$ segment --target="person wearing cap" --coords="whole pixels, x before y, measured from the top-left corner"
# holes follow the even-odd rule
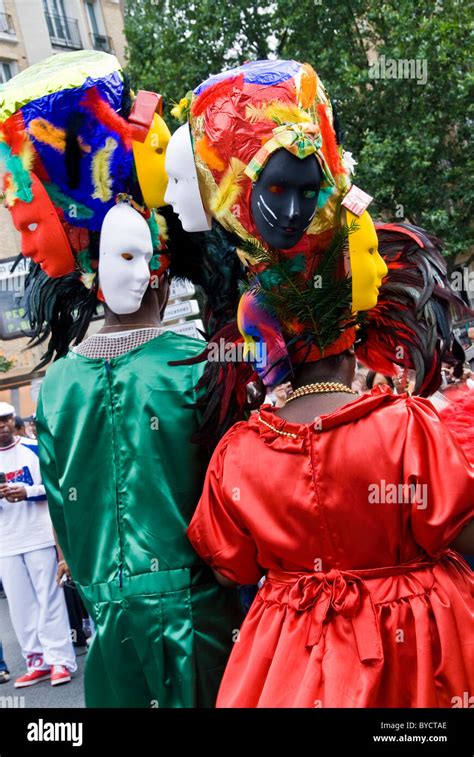
[[[64,595],[56,583],[57,561],[53,531],[40,470],[37,443],[29,438],[15,435],[15,408],[7,403],[0,401],[0,573],[7,598],[13,627],[27,664],[27,672],[15,681],[15,688],[25,687],[50,678],[52,685],[67,683],[77,667],[72,643]]]

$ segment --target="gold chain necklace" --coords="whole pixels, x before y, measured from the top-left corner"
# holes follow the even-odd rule
[[[264,425],[269,428],[276,433],[280,435],[296,439],[304,438],[299,435],[294,433],[281,431],[271,424],[266,421],[261,417],[260,413],[258,413],[258,420]]]
[[[315,383],[304,385],[296,389],[286,401],[285,404],[287,404],[293,400],[303,396],[320,393],[339,392],[354,394],[354,396],[358,392],[354,390],[342,383],[336,382],[318,382],[320,383]]]

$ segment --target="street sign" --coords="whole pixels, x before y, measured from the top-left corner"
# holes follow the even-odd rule
[[[186,280],[179,280],[173,279],[170,285],[170,294],[169,296],[170,300],[178,299],[182,299],[192,297],[196,291],[194,285],[190,282]]]
[[[168,304],[163,317],[163,323],[167,324],[171,321],[175,321],[199,314],[199,306],[197,300],[185,300],[185,301]]]
[[[194,320],[186,321],[185,322],[176,324],[166,327],[165,331],[171,331],[178,334],[189,337],[202,340],[204,339],[202,335],[199,330],[203,331],[204,329],[202,321],[199,319]]]
[[[0,340],[9,340],[32,335],[29,322],[26,313],[25,308],[21,306],[21,302],[22,294],[9,290],[3,290],[0,286]]]

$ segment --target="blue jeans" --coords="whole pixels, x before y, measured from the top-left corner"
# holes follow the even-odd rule
[[[1,641],[0,642],[0,672],[6,672],[9,670],[8,669],[3,656],[3,649]]]

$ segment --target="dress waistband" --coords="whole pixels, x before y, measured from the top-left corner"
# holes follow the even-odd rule
[[[269,570],[264,585],[285,584],[289,585],[288,606],[297,612],[307,612],[307,629],[306,646],[311,647],[319,643],[323,630],[323,625],[337,614],[351,620],[359,656],[361,662],[376,661],[383,661],[383,650],[378,619],[373,600],[367,584],[371,579],[385,578],[432,567],[447,555],[457,562],[455,553],[449,552],[438,558],[425,558],[398,565],[356,570],[341,570],[333,569],[327,572],[291,572],[275,569]]]
[[[296,572],[274,569],[270,569],[266,576],[267,580],[271,580],[281,583],[291,584],[303,577],[307,577],[311,579],[322,580],[325,578],[331,580],[339,575],[350,576],[354,576],[364,580],[375,578],[381,578],[404,574],[408,571],[423,569],[435,565],[441,558],[430,558],[417,560],[392,566],[383,566],[367,569],[332,569],[326,573],[322,572]],[[445,553],[450,555],[455,553]]]

